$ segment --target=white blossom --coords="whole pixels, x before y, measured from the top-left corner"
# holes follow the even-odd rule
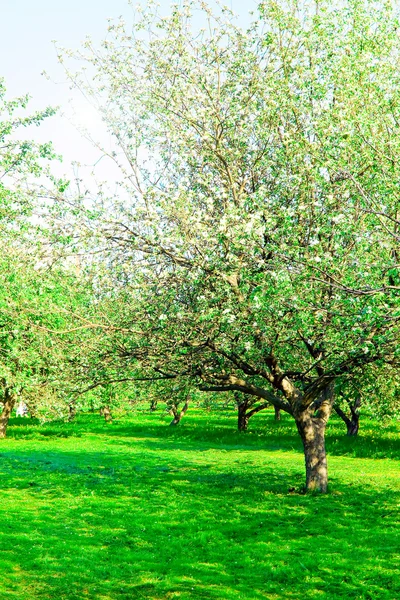
[[[330,180],[329,172],[327,168],[325,167],[321,167],[319,170],[319,172],[321,176],[325,181],[329,182]]]

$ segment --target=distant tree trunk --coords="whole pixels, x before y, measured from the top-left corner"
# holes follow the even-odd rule
[[[150,403],[150,412],[154,412],[157,409],[158,401],[157,399],[152,399]]]
[[[275,421],[280,421],[281,419],[281,409],[276,406],[274,408],[275,417]]]
[[[170,412],[173,416],[174,417],[170,424],[170,426],[174,426],[178,425],[188,409],[190,401],[190,398],[188,397],[181,411],[178,411],[177,407],[174,403],[171,407]]]
[[[0,416],[0,438],[5,438],[8,424],[11,413],[15,403],[15,400],[12,395],[8,389],[6,389],[4,396],[3,408],[2,412]]]
[[[347,436],[357,436],[359,429],[359,410],[361,403],[361,396],[357,396],[353,402],[353,403],[348,402],[350,410],[351,416],[352,417],[348,417],[344,411],[340,407],[336,405],[334,407],[335,411],[338,415],[344,422],[346,424],[347,432]]]
[[[312,417],[308,411],[304,411],[296,417],[296,424],[303,443],[306,471],[306,491],[319,491],[323,493],[327,492],[328,477],[327,470],[327,462],[325,446],[325,437],[326,421],[317,417]]]
[[[238,431],[247,431],[250,418],[262,410],[263,410],[269,406],[269,403],[264,403],[254,406],[254,399],[248,397],[244,400],[240,402],[240,395],[235,393],[235,397],[238,410]]]
[[[100,415],[103,416],[104,416],[105,421],[111,423],[112,421],[112,414],[109,406],[105,405],[107,406],[102,406],[100,409]]]
[[[359,427],[359,415],[356,415],[356,416],[352,418],[348,424],[346,424],[347,428],[347,436],[356,436],[358,435]]]
[[[71,422],[75,419],[76,413],[76,401],[74,400],[70,402],[68,408],[69,408],[69,412],[68,421]]]

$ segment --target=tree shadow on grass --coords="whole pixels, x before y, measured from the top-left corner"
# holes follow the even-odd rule
[[[203,462],[196,451],[185,447],[185,456],[170,447],[168,457],[139,447],[135,456],[108,447],[96,452],[74,451],[3,451],[1,456],[0,563],[2,578],[1,589],[21,600],[64,598],[69,600],[94,599],[219,599],[316,598],[393,599],[400,596],[400,582],[396,554],[400,548],[398,498],[393,490],[350,486],[335,480],[335,493],[324,496],[287,495],[287,478],[300,484],[302,477],[297,464],[288,462],[283,473],[264,465]],[[240,462],[241,450],[236,450],[236,458]]]
[[[302,445],[293,420],[285,415],[282,421],[276,423],[268,412],[258,419],[246,434],[234,430],[233,413],[228,417],[224,415],[191,414],[177,427],[168,427],[169,417],[164,415],[140,414],[115,420],[112,424],[106,423],[95,415],[82,415],[74,423],[56,422],[41,424],[21,419],[11,419],[7,437],[16,439],[49,440],[56,438],[78,438],[89,433],[112,440],[117,444],[130,446],[140,440],[154,440],[153,445],[161,450],[173,444],[190,444],[192,449],[203,450],[224,447],[229,450],[245,449],[249,450],[288,451],[302,452]],[[332,419],[328,427],[326,444],[328,453],[333,456],[347,456],[357,458],[381,458],[400,459],[400,431],[396,424],[383,428],[373,421],[373,428],[369,421],[356,437],[346,436],[341,423],[336,419]]]
[[[196,420],[191,421],[189,416],[178,428],[169,427],[165,422],[151,422],[145,427],[140,423],[131,422],[128,426],[122,424],[116,424],[115,435],[110,431],[112,437],[119,438],[117,443],[122,443],[121,437],[134,438],[163,440],[167,443],[194,443],[199,450],[198,442],[203,445],[203,449],[207,448],[230,447],[233,451],[239,448],[258,451],[262,449],[270,451],[290,451],[303,452],[301,440],[297,432],[295,424],[292,418],[288,416],[279,422],[275,422],[272,415],[267,414],[257,423],[258,427],[250,426],[249,431],[244,433],[236,431],[233,423],[221,423],[222,419],[216,421]],[[400,459],[400,426],[396,425],[380,428],[376,422],[372,422],[375,427],[375,431],[369,426],[362,430],[358,436],[353,437],[347,436],[340,421],[333,419],[328,427],[326,441],[327,450],[330,455],[337,456],[348,456],[356,458],[381,458]],[[95,429],[97,433],[104,433],[104,426]]]

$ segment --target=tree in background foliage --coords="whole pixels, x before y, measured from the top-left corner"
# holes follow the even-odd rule
[[[357,372],[353,373],[352,377],[342,382],[336,396],[334,407],[336,412],[346,425],[348,435],[358,435],[361,414],[364,413],[380,420],[387,418],[400,418],[400,394],[399,369],[389,365],[380,366],[373,364]]]
[[[71,367],[79,350],[77,333],[81,327],[81,322],[76,317],[77,310],[83,312],[90,306],[90,297],[85,292],[85,284],[77,279],[67,270],[38,264],[34,258],[22,253],[23,248],[18,251],[7,248],[0,259],[0,398],[3,408],[0,418],[0,437],[5,437],[7,425],[12,410],[17,400],[23,400],[38,418],[44,419],[65,417],[74,394],[74,380],[71,375]]]
[[[71,401],[71,363],[76,352],[77,333],[83,325],[76,315],[87,312],[92,296],[84,279],[76,276],[73,263],[61,266],[55,263],[56,254],[52,252],[55,240],[50,237],[49,225],[43,218],[49,207],[49,201],[44,198],[44,182],[50,179],[49,160],[55,157],[51,144],[37,144],[31,141],[18,139],[19,131],[27,126],[38,125],[55,112],[50,108],[25,117],[28,97],[7,100],[4,84],[0,81],[0,242],[2,250],[0,258],[0,403],[2,407],[0,418],[0,437],[5,437],[9,418],[16,401],[23,400],[38,418],[64,417]],[[64,240],[60,239],[56,242],[61,245]]]
[[[103,214],[95,224],[89,219],[81,225],[92,237],[93,248],[103,249],[116,297],[122,286],[129,301],[124,308],[125,335],[121,334],[115,358],[146,377],[188,378],[203,391],[237,391],[263,400],[293,416],[304,446],[307,490],[326,491],[328,482],[324,436],[335,399],[334,388],[368,365],[397,364],[399,358],[400,278],[398,250],[399,232],[400,75],[397,66],[400,55],[399,23],[389,3],[366,0],[346,2],[343,6],[325,2],[260,2],[257,19],[244,31],[226,8],[214,15],[204,2],[186,1],[181,9],[174,7],[168,17],[161,17],[151,1],[131,29],[122,22],[112,25],[100,50],[88,43],[76,56],[89,64],[94,77],[89,83],[71,68],[68,75],[97,106],[117,145],[112,157],[121,169],[121,182],[117,195],[99,194],[97,209]],[[200,11],[205,29],[195,28],[193,11]]]
[[[28,102],[28,96],[11,100],[7,100],[4,82],[0,79],[0,241],[2,248],[2,255],[0,261],[0,307],[0,400],[3,406],[0,422],[0,437],[5,436],[8,420],[18,392],[21,388],[21,375],[22,365],[30,362],[28,342],[21,330],[21,316],[22,308],[16,301],[15,289],[21,291],[23,287],[21,276],[25,278],[25,271],[32,267],[32,261],[24,261],[24,255],[32,252],[32,237],[28,247],[26,237],[29,221],[33,211],[31,197],[27,189],[27,182],[43,173],[43,159],[53,158],[53,153],[50,144],[39,145],[27,140],[22,141],[18,139],[18,134],[21,129],[30,125],[38,125],[54,112],[50,109],[27,116],[23,114]],[[26,375],[36,369],[31,364]],[[24,356],[18,352],[17,347],[23,352]]]

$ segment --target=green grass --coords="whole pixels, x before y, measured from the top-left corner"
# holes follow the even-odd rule
[[[293,486],[299,489],[305,477],[300,443],[289,416],[275,424],[269,411],[254,417],[248,434],[235,433],[235,413],[208,413],[191,410],[179,428],[168,428],[169,417],[162,413],[122,416],[109,426],[96,415],[81,415],[74,424],[49,424],[41,426],[26,419],[13,419],[9,428],[9,438],[0,442],[0,600],[59,600],[204,599],[227,600],[286,599],[400,599],[399,430],[394,423],[386,425],[363,421],[359,439],[346,439],[342,425],[334,420],[328,430],[330,493],[325,496],[307,496],[287,491]]]

